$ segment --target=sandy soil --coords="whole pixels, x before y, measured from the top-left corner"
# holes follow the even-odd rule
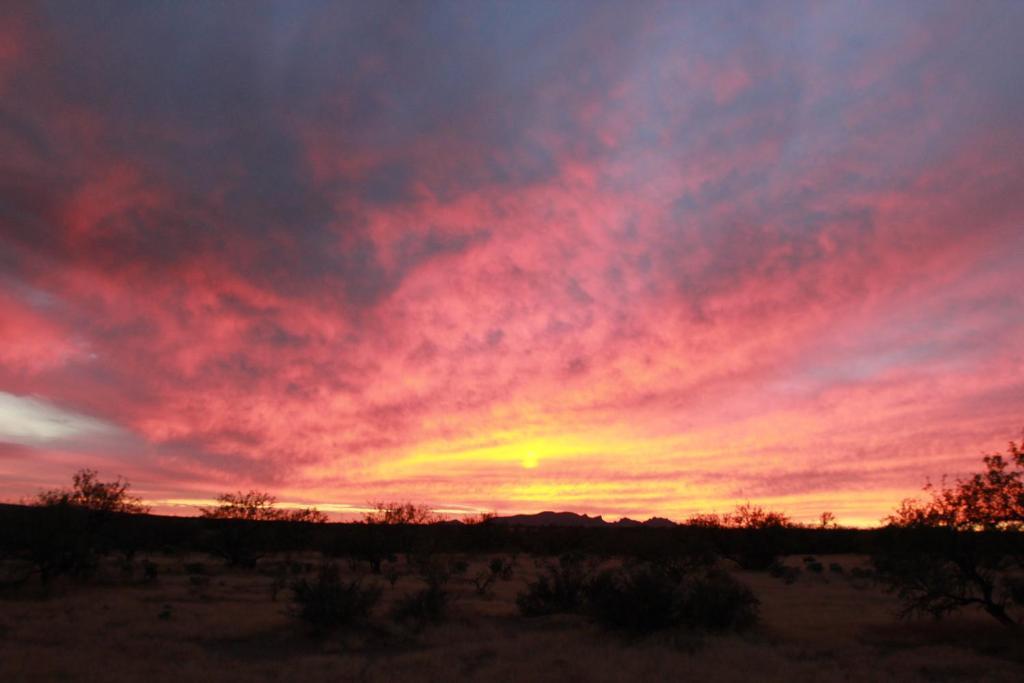
[[[478,596],[470,579],[488,558],[469,558],[469,572],[450,581],[454,598],[445,622],[418,629],[389,618],[389,603],[424,584],[403,565],[394,588],[382,577],[366,577],[382,585],[385,595],[367,624],[319,639],[291,615],[288,589],[272,599],[272,577],[258,571],[231,571],[207,557],[154,557],[160,576],[154,581],[125,577],[111,565],[88,584],[61,582],[45,595],[32,586],[0,597],[0,680],[5,681],[489,681],[638,681],[657,680],[871,681],[1024,680],[1024,640],[981,615],[967,614],[942,622],[895,620],[895,599],[871,583],[849,579],[849,569],[865,560],[851,556],[819,558],[826,564],[839,563],[846,572],[805,573],[792,585],[762,573],[735,572],[761,599],[762,625],[743,635],[716,636],[679,632],[632,640],[606,632],[581,617],[567,615],[529,619],[519,616],[513,599],[535,571],[532,559],[519,557],[513,579],[496,582],[490,595]],[[207,575],[197,578],[184,569],[191,562],[203,562]]]

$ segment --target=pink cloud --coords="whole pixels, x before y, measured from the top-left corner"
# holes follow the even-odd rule
[[[46,477],[56,485],[75,467],[110,463],[157,499],[192,499],[241,485],[268,487],[296,500],[358,504],[372,498],[422,498],[437,504],[517,511],[564,505],[590,513],[681,516],[752,497],[813,518],[824,504],[860,524],[876,520],[930,476],[962,471],[1017,432],[1024,407],[1018,299],[1023,151],[1015,133],[1024,106],[1003,81],[1017,13],[985,35],[958,30],[956,11],[822,8],[797,21],[771,11],[734,21],[704,9],[664,6],[626,17],[606,6],[566,18],[558,6],[536,8],[540,18],[501,23],[486,6],[436,37],[415,28],[432,17],[333,9],[375,40],[335,41],[338,16],[306,13],[241,22],[213,10],[181,59],[165,58],[187,18],[173,12],[139,12],[126,28],[36,17],[13,23],[0,58],[0,140],[13,151],[0,167],[0,276],[0,390],[94,417],[122,431],[101,446],[72,440],[45,447],[11,443],[2,459],[0,495],[26,495]],[[958,63],[944,49],[949,40],[966,50]]]

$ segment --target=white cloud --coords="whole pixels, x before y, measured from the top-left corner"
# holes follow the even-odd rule
[[[31,446],[36,446],[65,440],[107,436],[119,431],[115,426],[101,420],[62,409],[36,398],[17,396],[0,391],[0,440]]]

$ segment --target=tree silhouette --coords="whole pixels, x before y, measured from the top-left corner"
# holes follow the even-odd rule
[[[723,516],[723,526],[744,529],[765,529],[786,527],[790,525],[790,519],[783,513],[775,511],[770,511],[758,506],[746,503],[737,506],[734,512]]]
[[[98,472],[91,469],[81,469],[73,475],[73,485],[71,489],[61,488],[40,492],[35,500],[38,505],[49,506],[65,505],[83,508],[94,511],[139,514],[148,513],[150,508],[142,504],[141,498],[128,494],[130,484],[119,476],[115,481],[102,482],[97,479]]]
[[[370,503],[372,509],[363,515],[363,523],[371,524],[400,525],[398,524],[413,525],[432,524],[446,520],[444,516],[436,513],[426,505],[409,502]]]
[[[226,519],[256,521],[281,521],[323,523],[327,521],[327,515],[314,508],[308,508],[288,510],[276,508],[277,498],[269,493],[250,490],[249,492],[225,493],[217,496],[218,506],[200,508],[201,516],[208,519]]]
[[[225,493],[217,496],[218,506],[200,508],[200,517],[213,521],[212,551],[223,556],[229,565],[253,568],[266,551],[279,547],[283,541],[295,542],[296,528],[282,529],[270,523],[275,522],[310,523],[322,524],[327,521],[327,515],[314,508],[286,510],[275,507],[278,499],[269,493],[250,490],[249,492]]]
[[[875,559],[875,564],[903,602],[902,614],[925,613],[938,618],[963,607],[978,606],[1005,626],[1015,626],[1020,621],[1011,615],[1011,606],[1024,604],[1024,588],[1011,571],[1024,569],[1024,440],[1019,444],[1010,441],[1007,457],[997,454],[983,456],[985,471],[957,481],[952,485],[925,486],[931,495],[929,500],[908,499],[887,519],[891,542]]]
[[[706,513],[692,516],[685,522],[688,526],[707,530],[712,534],[718,553],[735,561],[746,570],[765,570],[772,566],[783,550],[784,532],[793,525],[788,516],[781,512],[772,511],[748,502],[737,506],[733,512],[724,514]]]
[[[748,502],[737,506],[733,512],[720,514],[714,513],[702,513],[694,515],[687,519],[686,525],[695,527],[712,528],[761,529],[781,528],[790,526],[791,522],[788,516],[780,512],[768,510]]]
[[[138,526],[118,519],[119,515],[148,513],[149,509],[140,498],[129,494],[130,484],[121,477],[109,482],[99,481],[97,471],[90,469],[81,469],[73,475],[72,488],[58,488],[40,492],[34,502],[40,509],[27,518],[30,556],[44,584],[52,577],[61,574],[87,575],[95,568],[98,555],[114,548],[123,554],[125,568],[130,569],[139,541]]]

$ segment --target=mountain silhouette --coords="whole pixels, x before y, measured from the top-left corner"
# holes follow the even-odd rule
[[[675,526],[675,523],[664,518],[655,517],[642,522],[628,518],[624,518],[615,522],[608,522],[600,515],[592,516],[570,512],[562,512],[545,511],[538,513],[513,515],[493,518],[490,523],[515,526],[583,527],[664,527]]]

